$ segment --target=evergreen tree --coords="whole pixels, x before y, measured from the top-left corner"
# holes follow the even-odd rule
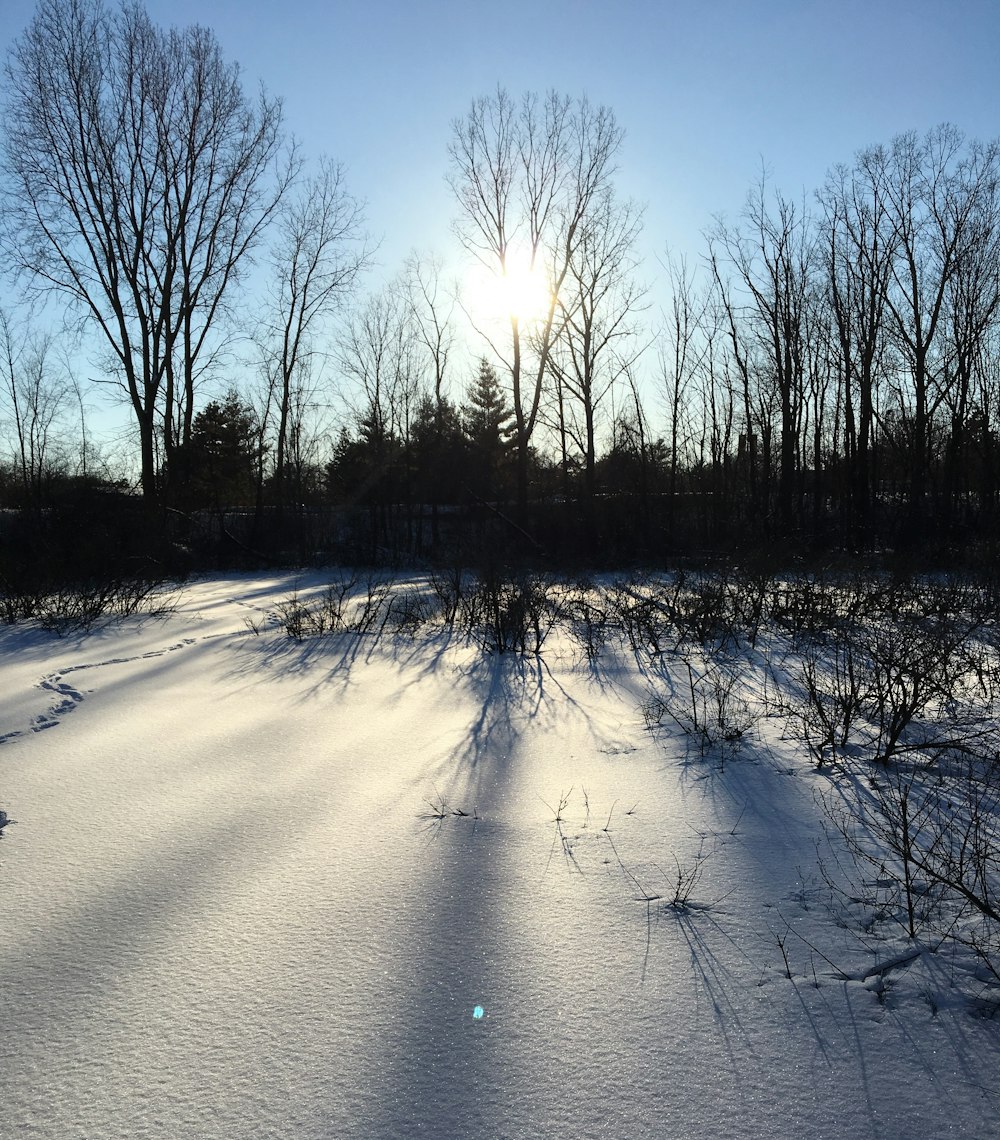
[[[427,394],[418,402],[411,427],[411,459],[416,501],[427,503],[455,503],[461,496],[461,486],[465,482],[468,457],[468,444],[464,435],[459,411],[452,402],[443,397],[440,402]]]
[[[178,499],[189,507],[228,507],[254,504],[256,488],[256,468],[258,433],[255,415],[234,390],[230,390],[222,401],[212,401],[194,417],[190,442],[186,447],[181,468],[188,474],[185,486],[174,488]]]
[[[490,498],[503,495],[508,488],[514,413],[507,400],[495,370],[487,360],[481,359],[477,377],[467,394],[466,400],[461,410],[462,428],[470,448],[469,484],[472,491],[481,497]]]

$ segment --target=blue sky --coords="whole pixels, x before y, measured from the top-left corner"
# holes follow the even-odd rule
[[[368,200],[371,230],[384,238],[381,259],[391,273],[410,247],[444,247],[453,210],[444,180],[450,124],[474,98],[501,83],[513,93],[553,88],[612,106],[627,132],[620,179],[623,190],[648,204],[646,242],[651,256],[668,245],[695,255],[701,248],[699,234],[717,211],[735,213],[764,162],[786,194],[812,190],[832,163],[849,159],[857,148],[910,128],[922,130],[946,119],[979,138],[998,134],[1000,7],[994,0],[771,0],[625,0],[621,2],[546,0],[331,0],[150,0],[148,10],[161,24],[203,22],[215,30],[227,54],[240,61],[249,82],[262,81],[285,100],[287,120],[308,153],[326,152],[348,164],[353,192]],[[8,37],[28,23],[34,6],[26,0],[4,0],[3,36]]]
[[[382,240],[380,274],[391,276],[412,247],[448,254],[453,207],[445,180],[450,125],[476,97],[502,84],[513,94],[551,89],[610,105],[627,132],[618,181],[624,193],[646,203],[645,277],[653,280],[659,271],[656,258],[668,246],[695,259],[703,250],[701,235],[716,213],[736,214],[764,164],[783,193],[795,196],[819,186],[827,169],[867,144],[949,120],[977,138],[998,135],[1000,5],[994,0],[624,0],[616,4],[591,0],[407,0],[148,0],[147,8],[160,24],[203,22],[215,30],[227,55],[241,62],[248,84],[260,81],[285,100],[287,122],[308,155],[327,153],[348,165],[350,189],[368,202],[369,229]],[[32,18],[30,0],[3,0],[2,47]]]

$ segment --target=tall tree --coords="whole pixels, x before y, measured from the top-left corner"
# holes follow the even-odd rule
[[[814,240],[809,218],[789,200],[777,193],[772,208],[768,202],[764,180],[748,194],[739,227],[719,221],[714,228],[710,255],[716,278],[724,293],[734,352],[747,385],[747,433],[752,436],[756,417],[766,441],[772,432],[771,409],[777,412],[778,446],[778,513],[783,529],[792,526],[800,459],[799,431],[806,383],[807,330],[813,290]],[[752,382],[758,390],[759,414],[753,418],[749,390]],[[728,284],[721,262],[732,275],[733,285]],[[769,446],[763,448],[765,462],[769,465]]]
[[[974,461],[969,449],[975,441],[981,454],[990,437],[982,430],[991,420],[984,413],[983,391],[988,387],[1000,311],[1000,194],[983,194],[976,210],[975,233],[970,238],[967,253],[960,261],[950,282],[946,304],[945,354],[949,376],[944,395],[948,418],[948,433],[944,460],[945,508],[949,522],[956,521],[959,504],[969,490]]]
[[[489,272],[504,278],[517,258],[525,261],[532,271],[544,273],[549,287],[546,310],[524,327],[519,312],[506,313],[507,335],[505,347],[495,346],[509,373],[514,418],[518,508],[522,523],[526,517],[532,436],[537,422],[545,377],[557,328],[557,299],[583,235],[585,220],[611,182],[623,134],[611,110],[550,92],[544,99],[527,93],[518,104],[500,87],[493,95],[476,99],[465,117],[453,122],[449,179],[460,209],[455,231],[468,252]]]
[[[670,300],[660,335],[659,370],[668,417],[668,435],[670,450],[668,485],[668,517],[671,527],[674,522],[684,433],[683,420],[695,379],[708,356],[710,341],[703,335],[707,300],[696,293],[692,276],[685,259],[676,260],[668,254],[665,263],[670,289]]]
[[[982,221],[995,215],[1000,177],[1000,149],[996,143],[966,145],[963,134],[946,123],[919,137],[913,132],[895,137],[889,148],[872,148],[859,156],[859,163],[883,195],[893,238],[890,281],[887,293],[888,330],[904,366],[904,382],[893,385],[901,419],[908,425],[910,533],[915,538],[924,519],[934,415],[948,394],[955,373],[945,365],[944,336],[949,293],[960,268],[969,265],[983,236]]]
[[[324,157],[316,173],[308,177],[286,199],[278,215],[276,241],[271,251],[272,287],[271,312],[266,324],[268,337],[264,347],[264,363],[275,413],[274,484],[278,504],[284,503],[291,436],[301,436],[302,425],[293,422],[297,402],[294,386],[305,379],[317,348],[316,341],[322,330],[322,323],[344,305],[361,273],[371,262],[371,251],[362,231],[364,216],[362,204],[347,190],[344,167]]]
[[[225,303],[282,196],[293,164],[278,169],[282,115],[280,102],[261,93],[255,102],[243,92],[238,66],[226,61],[212,32],[197,26],[166,31],[155,26],[140,5],[126,3],[111,12],[98,0],[40,0],[34,19],[12,48],[8,62],[3,161],[11,190],[7,231],[15,262],[40,290],[54,291],[96,328],[135,416],[140,438],[142,490],[148,501],[157,498],[157,453],[161,444],[167,461],[191,433],[196,379],[215,353]]]
[[[848,481],[841,494],[848,540],[864,539],[869,529],[872,500],[872,450],[875,428],[876,393],[886,349],[887,296],[896,236],[887,211],[887,203],[872,163],[863,156],[853,168],[838,166],[829,174],[819,196],[824,214],[819,238],[825,283],[836,331],[841,378],[839,403],[843,416],[843,447]]]
[[[437,257],[414,252],[406,261],[403,282],[412,328],[423,370],[430,376],[432,392],[422,409],[419,448],[428,470],[444,472],[449,466],[449,456],[453,455],[455,438],[455,413],[447,398],[449,365],[454,345],[453,315],[455,304],[454,297],[448,297],[441,281],[442,263]],[[439,502],[443,487],[440,480],[432,478],[425,482],[420,502],[429,501],[431,508],[432,541],[436,544],[440,539]]]
[[[35,507],[42,506],[44,487],[52,473],[58,445],[59,425],[66,412],[71,393],[70,386],[53,363],[52,338],[18,326],[0,309],[0,409],[11,426],[15,468],[24,502]]]
[[[462,427],[470,448],[470,488],[479,498],[490,499],[501,497],[506,488],[506,470],[514,427],[514,415],[494,368],[485,358],[480,360],[477,376],[467,393],[466,399],[461,409]]]
[[[347,318],[337,348],[338,367],[348,386],[346,396],[354,418],[361,446],[354,453],[363,460],[365,472],[361,488],[370,508],[373,555],[380,539],[395,547],[397,536],[390,526],[391,516],[407,490],[401,483],[405,465],[403,452],[409,447],[411,423],[418,403],[419,382],[408,302],[398,280],[373,294]]]
[[[564,282],[558,294],[559,317],[558,336],[549,357],[549,367],[556,384],[559,429],[562,439],[570,438],[583,459],[585,524],[592,542],[594,538],[594,503],[596,491],[596,442],[599,411],[615,383],[621,380],[642,349],[636,341],[637,319],[644,292],[634,276],[637,265],[636,243],[641,230],[643,212],[632,203],[619,201],[609,186],[595,199],[580,228],[580,238],[569,257]]]

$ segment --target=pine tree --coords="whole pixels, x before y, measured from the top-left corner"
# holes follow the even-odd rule
[[[470,484],[474,493],[483,497],[495,497],[502,494],[506,488],[513,430],[513,411],[502,388],[494,367],[485,359],[481,359],[477,377],[469,390],[461,412],[462,428],[470,447]]]
[[[255,498],[256,472],[259,444],[256,418],[253,411],[234,390],[230,390],[222,401],[212,401],[194,417],[190,443],[183,449],[176,449],[175,458],[184,460],[181,470],[187,473],[183,485],[178,486],[168,470],[168,484],[173,484],[175,497],[186,505],[197,506],[228,507],[252,504]]]
[[[429,393],[419,400],[415,409],[410,434],[410,455],[417,500],[425,503],[454,502],[465,478],[469,447],[464,434],[458,408],[446,398],[437,401]]]

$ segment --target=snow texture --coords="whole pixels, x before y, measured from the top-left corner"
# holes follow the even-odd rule
[[[918,981],[907,965],[866,977],[874,963],[823,903],[815,869],[823,822],[807,757],[748,749],[723,767],[687,760],[678,741],[651,736],[642,720],[645,680],[625,663],[588,663],[554,640],[540,660],[488,655],[454,638],[366,639],[349,633],[296,644],[276,626],[274,604],[313,583],[280,575],[207,579],[185,587],[174,613],[63,639],[27,629],[0,630],[0,803],[8,818],[0,848],[0,1136],[52,1138],[460,1138],[923,1138],[1000,1136],[998,1023],[949,994],[948,961],[925,955]],[[679,872],[699,870],[687,907],[669,906]]]

